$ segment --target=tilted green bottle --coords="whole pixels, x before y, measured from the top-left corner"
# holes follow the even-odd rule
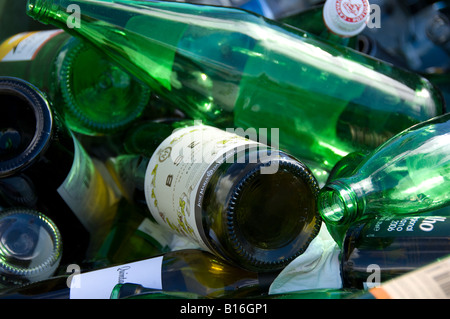
[[[10,37],[0,44],[0,75],[17,77],[26,80],[36,86],[52,100],[54,108],[60,113],[71,130],[84,134],[97,135],[115,133],[122,130],[135,120],[140,117],[147,105],[150,93],[148,87],[143,84],[92,47],[88,44],[73,37],[61,30],[51,30],[21,33]]]
[[[405,274],[410,271],[426,265],[440,258],[450,255],[450,206],[448,206],[443,216],[433,215],[439,212],[434,210],[430,216],[397,216],[391,215],[374,217],[354,223],[347,232],[342,246],[341,263],[341,274],[344,287],[348,288],[365,289],[377,286],[389,280]]]
[[[150,122],[138,126],[126,136],[125,147],[138,153],[122,155],[107,162],[107,166],[118,181],[126,197],[140,206],[145,206],[156,222],[179,235],[187,238],[201,247],[243,268],[255,271],[269,271],[280,269],[305,251],[320,229],[322,222],[318,215],[316,204],[318,188],[317,182],[309,169],[292,156],[231,132],[205,125],[182,126],[181,122],[167,123]]]
[[[19,207],[11,207],[0,211],[0,289],[4,289],[46,279],[52,276],[57,269],[61,260],[63,243],[62,244],[61,235],[58,228],[52,220],[37,210]]]
[[[259,274],[236,267],[211,254],[201,250],[179,250],[170,252],[160,256],[134,262],[91,271],[78,273],[67,276],[60,276],[0,292],[0,299],[109,299],[112,292],[116,285],[126,283],[126,280],[144,287],[171,292],[182,292],[194,294],[204,297],[213,298],[224,297],[231,295],[238,297],[254,296],[267,294],[270,285],[278,273],[269,273]]]
[[[29,15],[40,21],[60,27],[92,44],[148,85],[157,94],[179,106],[188,116],[222,128],[233,127],[260,129],[259,136],[275,147],[285,150],[300,159],[320,163],[321,167],[329,169],[346,154],[354,150],[375,148],[392,135],[417,123],[443,113],[444,107],[440,93],[423,77],[361,54],[351,49],[326,43],[315,36],[240,9],[172,2],[131,1],[123,0],[105,1],[29,0],[27,10]],[[79,27],[71,29],[66,24],[74,18],[67,10],[69,4],[79,8]]]
[[[318,203],[320,212],[325,222],[332,227],[350,224],[361,218],[366,214],[404,214],[419,213],[442,207],[450,203],[450,198],[448,190],[450,177],[450,163],[449,158],[450,150],[448,141],[450,134],[450,114],[446,114],[416,125],[398,134],[385,143],[360,162],[351,176],[336,179],[327,184],[320,192]]]

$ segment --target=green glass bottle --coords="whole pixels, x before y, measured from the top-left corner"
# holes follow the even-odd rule
[[[319,163],[322,168],[329,169],[340,159],[350,152],[361,149],[372,149],[388,137],[419,122],[441,114],[445,111],[440,93],[423,77],[341,46],[332,45],[313,35],[240,9],[172,2],[131,1],[123,0],[108,1],[30,0],[27,7],[28,14],[42,22],[60,27],[94,45],[127,70],[146,83],[155,93],[179,106],[188,116],[222,128],[233,127],[258,130],[259,140],[288,152],[300,159]],[[68,4],[79,8],[79,28],[67,28],[67,20],[74,18],[67,11]]]
[[[0,213],[0,289],[4,289],[46,279],[52,276],[57,269],[61,260],[62,252],[62,244],[61,235],[58,228],[53,221],[43,214],[38,211],[32,209],[17,207],[4,209]]]
[[[42,92],[36,87],[22,79],[7,77],[0,77],[0,196],[3,202],[10,206],[19,206],[31,208],[44,212],[59,228],[66,249],[60,264],[81,263],[88,254],[96,239],[96,234],[109,222],[113,215],[113,205],[117,198],[111,187],[100,173],[97,165],[66,126],[59,116],[52,108]]]
[[[41,89],[53,101],[53,106],[61,115],[70,129],[83,134],[98,135],[115,133],[125,128],[132,122],[141,116],[148,103],[150,92],[147,87],[89,45],[58,29],[33,32],[26,32],[14,35],[4,41],[0,46],[0,75],[17,77],[26,80]]]
[[[385,143],[364,159],[357,167],[351,176],[335,179],[321,189],[318,202],[320,212],[325,222],[331,226],[349,225],[367,214],[403,214],[420,213],[448,205],[450,201],[448,190],[448,182],[450,178],[450,165],[449,156],[450,150],[448,140],[450,133],[450,114],[446,114],[416,125],[398,134]]]
[[[278,273],[267,273],[261,274],[244,270],[234,266],[202,250],[179,250],[166,253],[161,256],[134,262],[91,271],[78,273],[67,276],[60,276],[0,292],[0,299],[109,299],[113,290],[117,284],[122,284],[128,281],[145,287],[168,292],[183,292],[209,298],[225,297],[229,295],[245,297],[267,294],[270,284]]]
[[[322,222],[318,215],[316,204],[317,182],[308,168],[290,155],[231,132],[200,124],[184,127],[182,122],[166,123],[151,122],[137,126],[125,139],[125,147],[136,152],[111,159],[107,165],[123,190],[124,196],[148,211],[157,223],[178,235],[186,238],[204,249],[224,258],[243,268],[255,271],[270,271],[281,268],[305,251],[320,229]]]
[[[205,299],[205,297],[199,295],[194,293],[186,292],[180,292],[162,291],[162,290],[143,287],[142,285],[130,283],[124,283],[115,285],[111,293],[110,299],[191,299]]]
[[[370,5],[368,0],[349,1],[335,0],[326,0],[323,4],[314,6],[295,15],[289,16],[277,21],[287,24],[318,36],[328,41],[349,47],[354,49],[358,49],[358,36],[365,28],[370,17]]]
[[[426,265],[440,258],[450,255],[450,221],[449,217],[450,209],[449,205],[444,216],[433,215],[429,216],[410,216],[400,217],[391,215],[367,219],[353,224],[347,232],[342,246],[341,261],[341,274],[344,287],[348,288],[365,289],[377,286],[389,280]]]

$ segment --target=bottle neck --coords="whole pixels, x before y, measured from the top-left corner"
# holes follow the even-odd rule
[[[350,179],[339,179],[328,184],[319,192],[318,205],[319,211],[323,219],[326,224],[335,225],[335,226],[348,224],[357,219],[360,215],[364,207],[360,200],[355,189],[351,187]]]

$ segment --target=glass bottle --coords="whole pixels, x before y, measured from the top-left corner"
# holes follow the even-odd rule
[[[111,208],[117,199],[116,195],[100,173],[95,163],[87,154],[81,145],[60,119],[57,113],[53,111],[41,91],[24,80],[8,77],[0,77],[0,196],[4,202],[11,206],[23,206],[43,211],[59,228],[65,248],[61,263],[81,262],[89,252],[88,248],[96,241],[96,235],[111,219],[114,214]]]
[[[342,247],[341,260],[341,273],[344,287],[348,288],[365,289],[377,286],[389,280],[426,265],[440,258],[450,255],[450,239],[448,235],[450,228],[450,207],[446,208],[447,213],[443,216],[434,215],[424,216],[416,216],[410,215],[401,217],[389,215],[362,220],[351,225],[345,236]]]
[[[32,32],[26,32],[14,35],[4,41],[0,46],[0,75],[16,77],[26,80],[36,86],[52,100],[53,106],[61,115],[70,129],[79,133],[90,135],[112,134],[124,129],[132,122],[141,116],[147,105],[150,93],[149,89],[143,84],[85,42],[71,36],[61,29]]]
[[[366,157],[357,167],[351,176],[339,178],[334,180],[321,189],[318,202],[319,210],[323,218],[324,222],[332,226],[347,225],[368,214],[374,213],[379,215],[388,214],[402,214],[419,213],[449,205],[448,183],[450,176],[450,167],[449,156],[450,150],[448,141],[450,133],[450,114],[446,114],[413,126],[396,135]]]
[[[0,213],[0,285],[1,289],[17,286],[46,279],[52,276],[58,268],[61,259],[62,251],[62,242],[60,233],[57,226],[46,216],[38,211],[26,208],[17,207],[4,209]]]
[[[178,250],[156,257],[144,260],[71,275],[54,277],[47,280],[0,292],[0,299],[109,299],[114,287],[118,284],[125,283],[125,279],[131,282],[149,288],[157,289],[169,292],[182,292],[194,294],[204,297],[212,298],[225,297],[230,294],[235,296],[239,293],[241,297],[263,295],[267,293],[271,282],[275,279],[276,273],[265,273],[261,274],[244,270],[238,267],[234,267],[222,259],[201,250]]]
[[[135,76],[143,81],[157,94],[175,104],[190,117],[222,128],[235,127],[259,129],[259,136],[275,147],[288,151],[299,159],[320,163],[321,167],[329,169],[340,159],[350,152],[361,149],[372,149],[389,137],[407,127],[445,112],[440,93],[425,79],[415,74],[347,48],[326,43],[315,36],[240,9],[172,2],[132,1],[123,0],[107,1],[59,1],[29,0],[27,8],[28,14],[38,20],[64,29],[94,45]],[[67,11],[68,4],[80,8],[79,28],[67,29],[67,20],[72,18]]]
[[[234,133],[198,123],[184,128],[182,122],[166,123],[153,122],[140,125],[125,138],[125,147],[138,153],[128,154],[109,160],[107,165],[128,198],[140,206],[145,206],[156,222],[178,235],[187,238],[204,249],[224,258],[243,268],[255,271],[269,271],[283,267],[303,252],[318,232],[322,223],[317,213],[316,200],[317,182],[307,167],[290,155]]]

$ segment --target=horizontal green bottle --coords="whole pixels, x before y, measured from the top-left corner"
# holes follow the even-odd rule
[[[446,114],[416,125],[398,134],[389,140],[362,160],[351,175],[335,179],[321,189],[318,202],[320,212],[325,223],[332,227],[336,226],[349,225],[367,214],[384,214],[405,215],[413,213],[418,214],[448,205],[450,201],[448,190],[450,178],[450,146],[448,142],[450,135],[450,114]]]
[[[17,77],[28,81],[44,92],[53,103],[53,107],[61,114],[70,129],[83,134],[94,135],[112,134],[121,131],[142,115],[148,103],[150,94],[148,87],[143,84],[106,57],[87,44],[61,30],[51,30],[27,32],[14,35],[4,41],[0,46],[0,75]]]
[[[341,158],[354,150],[375,148],[394,134],[421,121],[429,119],[445,112],[440,93],[423,77],[361,54],[353,50],[321,41],[318,37],[240,9],[172,2],[131,1],[123,0],[108,1],[28,0],[27,13],[39,21],[60,27],[92,44],[146,84],[157,94],[175,104],[190,117],[222,128],[233,127],[259,130],[259,139],[290,153],[300,159],[319,163],[322,168],[329,169]],[[70,29],[66,23],[75,19],[68,9],[69,5],[77,10],[78,27]]]

